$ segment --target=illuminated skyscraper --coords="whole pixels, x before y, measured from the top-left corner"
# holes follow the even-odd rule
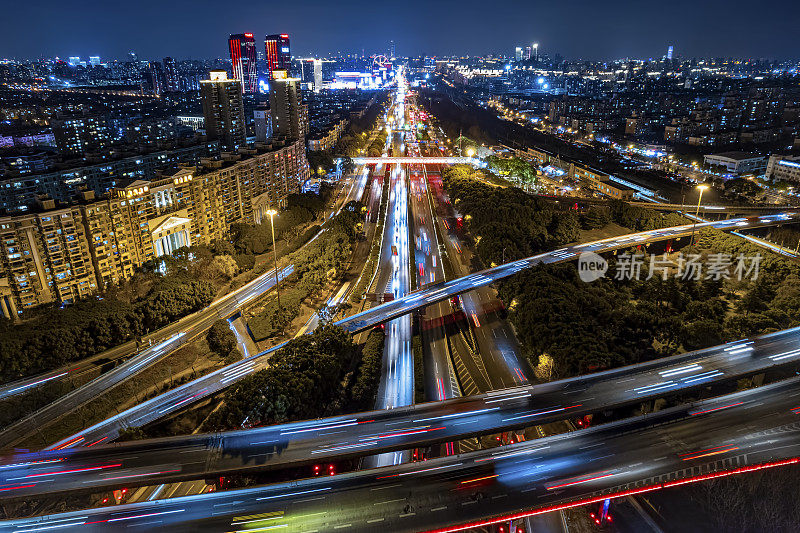
[[[179,80],[175,60],[171,57],[165,57],[163,60],[164,82],[164,87],[166,91],[174,92],[179,90]]]
[[[515,50],[515,61],[522,61],[523,57],[523,48],[521,47],[516,47]]]
[[[244,93],[253,94],[258,90],[258,74],[255,39],[252,33],[240,34],[230,35],[229,40],[229,47],[232,65],[233,78],[242,81],[242,88]]]
[[[201,80],[200,85],[206,133],[209,140],[219,139],[222,147],[227,150],[235,150],[246,144],[246,135],[243,100],[242,96],[241,81],[229,79],[225,70],[212,70],[210,74],[210,80]]]
[[[672,60],[673,58],[673,47],[671,44],[668,48],[667,52],[667,56],[666,56],[668,60]]]
[[[322,66],[322,61],[316,58],[313,63],[314,92],[319,92],[322,88],[323,81]]]
[[[288,34],[277,34],[275,35],[268,35],[265,40],[265,47],[266,61],[268,72],[268,80],[274,79],[273,73],[276,71],[289,71],[291,67],[290,43]]]
[[[286,70],[275,70],[270,85],[270,109],[273,135],[294,139],[300,138],[304,134],[301,122],[302,106],[302,99],[299,86],[300,78],[289,78]]]
[[[165,81],[164,70],[161,63],[156,61],[150,61],[148,64],[148,68],[145,77],[152,92],[152,94],[159,95],[163,93],[165,89]]]

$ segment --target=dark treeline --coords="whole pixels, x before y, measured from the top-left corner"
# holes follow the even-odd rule
[[[739,281],[731,269],[731,279],[684,280],[671,273],[664,281],[659,274],[647,280],[647,263],[643,266],[641,280],[614,280],[615,260],[611,257],[607,278],[590,283],[581,282],[574,264],[542,266],[523,272],[501,283],[499,294],[509,307],[509,317],[514,324],[532,365],[536,366],[544,354],[552,357],[554,364],[552,377],[566,377],[636,363],[800,325],[800,268],[773,254],[768,254],[741,239],[715,230],[703,230],[696,246],[707,264],[711,253],[730,254],[735,268],[737,255],[754,256],[760,252],[763,257],[757,279]]]
[[[122,287],[109,290],[103,299],[91,298],[77,302],[63,309],[57,306],[40,307],[26,314],[27,320],[19,325],[5,320],[0,321],[0,381],[8,381],[61,366],[91,356],[160,328],[180,318],[205,307],[214,299],[215,291],[213,284],[207,281],[194,279],[185,272],[164,276],[151,271],[138,273],[134,278],[123,283]]]
[[[506,261],[527,257],[578,240],[580,230],[599,228],[612,221],[636,231],[653,229],[687,223],[683,217],[673,214],[664,215],[654,210],[633,206],[620,201],[611,201],[608,206],[596,206],[580,212],[562,207],[549,199],[532,196],[515,187],[494,187],[476,180],[483,177],[482,171],[465,165],[457,165],[444,170],[443,181],[457,210],[464,218],[465,227],[476,244],[476,252],[485,264],[500,264],[504,256]]]
[[[362,355],[349,334],[334,325],[319,327],[314,333],[295,338],[271,357],[270,367],[242,380],[226,394],[223,406],[212,413],[203,426],[208,430],[226,430],[334,415],[350,410],[370,408],[375,399],[380,371],[380,354],[382,350],[382,338],[370,336]]]

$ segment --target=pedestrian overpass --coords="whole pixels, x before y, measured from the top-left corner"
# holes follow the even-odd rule
[[[450,164],[468,164],[476,166],[482,166],[483,162],[479,158],[463,157],[393,157],[384,156],[380,157],[359,157],[351,158],[356,165],[371,164]]]

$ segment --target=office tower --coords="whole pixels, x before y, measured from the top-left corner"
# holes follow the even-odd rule
[[[323,79],[322,70],[322,61],[316,58],[313,63],[314,92],[319,92],[322,88]]]
[[[272,126],[270,108],[266,106],[259,106],[254,109],[254,116],[256,140],[258,142],[266,142],[272,135]]]
[[[200,86],[206,133],[209,140],[219,140],[222,147],[227,150],[235,150],[246,144],[246,136],[243,101],[242,96],[241,81],[228,79],[226,71],[220,70],[211,70],[209,80],[201,80]]]
[[[68,64],[71,66],[77,66],[80,62],[80,57],[78,56],[70,56],[68,59]]]
[[[532,49],[530,46],[526,46],[525,49],[524,55],[524,59],[527,60],[531,59],[532,53]]]
[[[242,80],[242,88],[244,93],[249,94],[255,94],[258,88],[258,75],[256,49],[254,37],[252,33],[230,35],[229,40],[229,47],[232,64],[233,79]]]
[[[89,58],[89,62],[91,66],[96,67],[100,65],[100,57],[98,56],[90,56]]]
[[[148,64],[148,68],[145,75],[148,85],[151,90],[152,94],[159,95],[163,93],[165,89],[165,81],[164,70],[161,63],[156,61],[150,61]]]
[[[389,59],[395,59],[395,44],[393,40],[390,41],[389,50]]]
[[[302,105],[300,92],[298,84],[299,78],[290,78],[285,70],[275,70],[273,74],[273,79],[270,84],[270,106],[273,135],[295,140],[302,136],[303,128],[301,123]]]
[[[164,90],[174,92],[179,90],[179,79],[175,61],[172,57],[165,57],[163,60],[164,84]]]
[[[516,47],[515,50],[515,61],[521,61],[523,58],[523,48],[521,47]]]
[[[668,60],[672,60],[673,58],[673,47],[671,44],[668,48],[667,52],[667,56],[666,56]]]
[[[274,79],[273,73],[276,71],[289,71],[291,67],[290,43],[288,34],[277,34],[275,35],[268,35],[265,40],[265,50],[268,75],[269,80]]]
[[[538,51],[539,45],[538,43],[533,43],[532,48],[533,54],[532,58],[536,61],[540,60],[539,59],[539,55]]]
[[[296,74],[301,80],[303,84],[312,84],[314,80],[313,76],[314,60],[313,58],[303,58],[301,59],[295,59],[292,61],[293,67],[292,73]]]
[[[80,156],[90,152],[97,152],[110,146],[113,140],[111,135],[111,131],[105,118],[101,116],[76,115],[78,116],[58,116],[50,121],[59,152],[66,157]]]

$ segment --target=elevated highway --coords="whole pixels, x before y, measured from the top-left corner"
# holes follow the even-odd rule
[[[358,165],[367,164],[398,164],[402,165],[417,164],[468,164],[476,166],[483,165],[482,161],[477,158],[448,156],[444,157],[428,156],[424,157],[420,156],[404,157],[380,156],[382,157],[357,157],[353,158],[353,162]]]
[[[16,455],[0,459],[0,499],[21,498],[44,493],[109,489],[193,479],[207,479],[230,473],[244,473],[313,464],[418,447],[547,423],[638,403],[678,392],[684,393],[720,381],[727,381],[781,367],[788,373],[800,364],[800,327],[728,344],[599,373],[539,385],[511,388],[474,396],[397,408],[216,434],[196,435]]]
[[[800,377],[787,381],[566,434],[421,462],[257,487],[0,522],[0,532],[21,533],[69,528],[84,531],[103,531],[169,529],[174,532],[286,529],[301,532],[324,531],[457,531],[605,499],[663,489],[721,476],[799,463],[800,451],[800,424],[797,420],[797,398]]]

